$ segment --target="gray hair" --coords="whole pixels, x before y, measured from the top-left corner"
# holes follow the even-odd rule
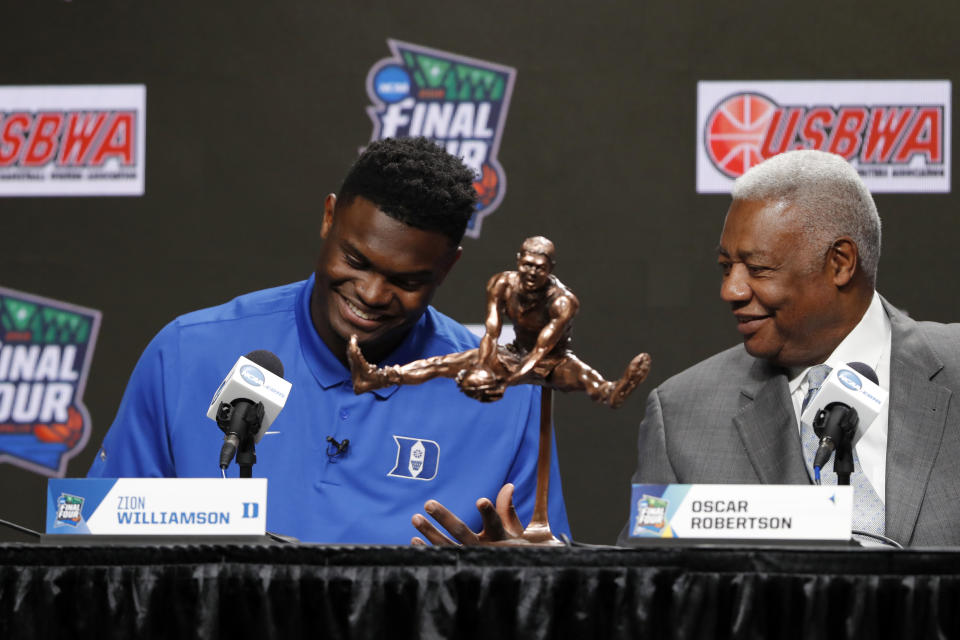
[[[880,254],[881,234],[881,222],[872,196],[855,169],[839,155],[813,150],[798,150],[778,154],[753,167],[734,182],[732,193],[732,199],[754,201],[759,200],[780,201],[789,205],[786,210],[799,210],[798,221],[809,244],[825,247],[841,236],[850,236],[857,245],[861,266],[871,282],[875,284]]]

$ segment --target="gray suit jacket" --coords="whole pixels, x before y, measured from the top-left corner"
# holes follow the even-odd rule
[[[803,459],[794,410],[790,399],[786,371],[748,355],[742,344],[716,355],[667,380],[650,394],[639,434],[639,460],[633,483],[725,483],[806,484],[810,482]],[[883,301],[892,325],[892,341],[886,479],[886,535],[905,545],[926,546],[960,545],[960,399],[951,402],[953,391],[960,391],[960,325],[915,321]]]

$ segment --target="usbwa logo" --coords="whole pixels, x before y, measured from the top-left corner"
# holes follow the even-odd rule
[[[0,287],[0,462],[7,462],[47,476],[63,477],[68,460],[80,452],[89,438],[91,427],[90,417],[82,397],[100,323],[100,312]]]
[[[872,193],[951,192],[952,85],[950,80],[901,80],[855,81],[819,80],[815,81],[701,81],[697,83],[697,192],[702,193],[729,193],[734,180],[765,159],[784,152],[802,149],[816,149],[842,156],[852,164]]]
[[[376,63],[367,74],[367,93],[374,104],[367,109],[375,127],[370,141],[393,137],[427,137],[442,145],[450,153],[458,156],[476,173],[474,184],[479,198],[476,212],[469,225],[465,235],[479,237],[483,218],[495,211],[502,201],[506,190],[506,176],[497,156],[516,75],[513,68],[391,39],[387,41],[393,55]]]
[[[424,439],[399,436],[393,435],[397,448],[397,457],[393,469],[386,475],[394,477],[399,477],[429,481],[436,477],[438,469],[440,449],[437,442]]]

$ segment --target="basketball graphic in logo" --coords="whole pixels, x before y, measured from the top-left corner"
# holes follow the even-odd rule
[[[499,192],[498,187],[499,183],[496,171],[488,164],[484,163],[482,167],[481,178],[473,183],[474,187],[478,194],[478,198],[479,204],[483,207],[489,206],[493,201]]]
[[[83,435],[83,430],[84,424],[82,415],[72,407],[68,407],[68,419],[66,423],[43,424],[35,424],[34,433],[35,437],[41,442],[48,443],[62,444],[69,448],[74,447]]]
[[[761,95],[752,93],[744,93],[730,96],[719,103],[708,117],[704,132],[706,149],[709,157],[714,166],[728,177],[735,178],[763,160],[760,150],[765,137],[770,120],[777,106],[773,101]]]

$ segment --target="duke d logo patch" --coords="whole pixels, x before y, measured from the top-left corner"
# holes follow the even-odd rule
[[[436,477],[438,469],[440,449],[437,442],[430,440],[393,435],[393,437],[397,445],[397,458],[393,469],[389,472],[388,476],[430,481]]]

